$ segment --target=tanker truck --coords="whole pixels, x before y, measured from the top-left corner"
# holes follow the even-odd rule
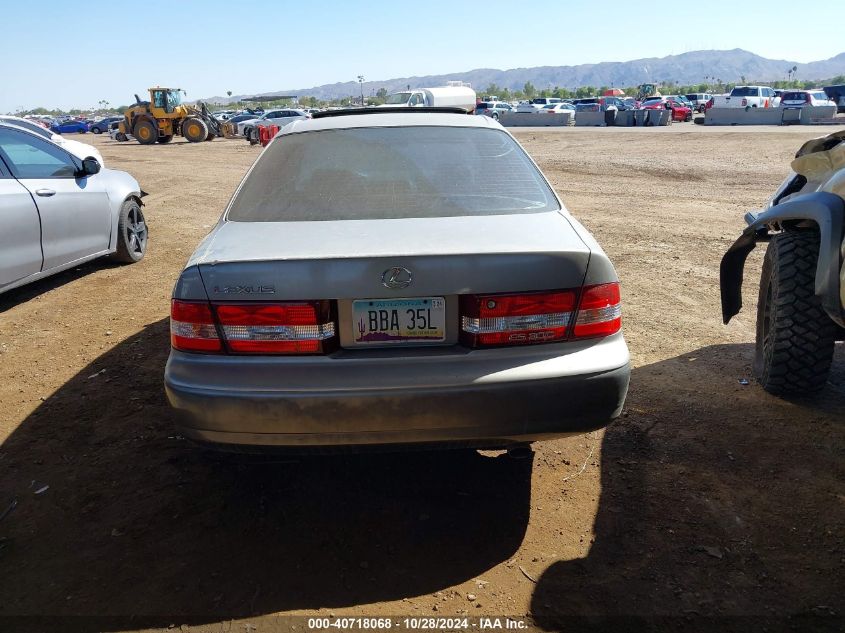
[[[475,109],[477,98],[476,93],[472,88],[465,86],[441,86],[443,87],[422,88],[397,92],[389,95],[382,107],[457,107],[472,113]]]

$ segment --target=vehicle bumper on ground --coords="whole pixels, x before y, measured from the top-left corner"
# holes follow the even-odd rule
[[[620,414],[628,386],[630,372],[628,351],[621,333],[603,340],[526,348],[469,351],[457,348],[432,348],[424,355],[404,358],[394,350],[342,351],[326,357],[275,357],[213,356],[172,351],[165,371],[165,389],[170,402],[180,413],[178,427],[187,438],[218,445],[309,447],[449,443],[490,448],[587,432],[605,426]]]

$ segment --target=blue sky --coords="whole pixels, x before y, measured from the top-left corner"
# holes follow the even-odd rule
[[[792,0],[718,0],[661,2],[652,0],[597,0],[440,2],[436,0],[363,2],[326,0],[310,3],[254,1],[243,2],[152,0],[136,5],[123,2],[75,3],[41,0],[35,4],[9,3],[2,9],[1,55],[5,88],[0,93],[0,112],[36,107],[94,107],[102,98],[114,105],[132,102],[132,94],[157,84],[184,88],[190,99],[226,94],[244,94],[299,88],[355,79],[360,73],[368,80],[463,71],[482,67],[505,69],[546,65],[568,65],[664,56],[693,50],[743,48],[766,57],[806,62],[825,59],[845,51],[842,27],[845,22],[845,1],[835,0],[807,5]],[[170,22],[172,28],[159,28],[161,22]]]

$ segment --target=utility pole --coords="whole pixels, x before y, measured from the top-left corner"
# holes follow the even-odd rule
[[[363,85],[364,80],[365,80],[363,75],[358,75],[358,81],[360,85],[361,95],[361,105],[363,108],[364,104],[364,100]]]

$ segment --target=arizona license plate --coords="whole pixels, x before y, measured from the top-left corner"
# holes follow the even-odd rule
[[[420,298],[373,300],[353,300],[353,335],[355,344],[406,344],[443,342],[445,338],[445,321],[446,317],[445,300],[442,296]]]

